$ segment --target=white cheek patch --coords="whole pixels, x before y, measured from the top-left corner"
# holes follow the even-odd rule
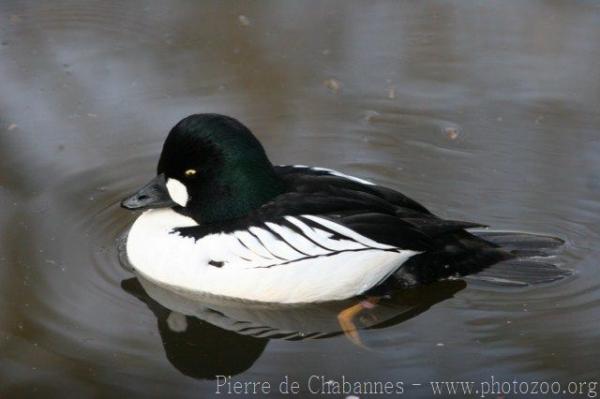
[[[184,184],[177,180],[172,178],[168,178],[166,184],[167,189],[172,200],[182,207],[185,207],[189,199],[189,196],[186,188]]]

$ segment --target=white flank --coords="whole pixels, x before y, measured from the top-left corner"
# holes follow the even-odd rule
[[[286,217],[287,221],[295,225],[298,230],[271,222],[259,227],[251,227],[247,230],[207,235],[198,240],[171,233],[174,228],[197,225],[193,220],[178,214],[170,209],[148,210],[136,220],[129,233],[127,247],[129,261],[142,276],[158,284],[172,289],[189,293],[218,295],[254,301],[284,303],[302,303],[344,299],[360,294],[378,284],[417,252],[408,250],[401,250],[376,242],[332,221],[315,216]],[[212,266],[210,261],[223,263],[220,267]],[[320,225],[323,229],[310,227],[309,223]],[[332,231],[341,236],[332,238]]]
[[[276,238],[273,234],[264,229],[255,227],[250,227],[249,229],[250,233],[255,235],[263,245],[265,247],[274,255],[279,259],[283,259],[287,261],[302,258],[302,254],[295,250],[288,244],[284,241]]]
[[[172,200],[184,208],[186,206],[189,199],[189,196],[185,185],[176,179],[168,178],[166,184],[169,194]]]

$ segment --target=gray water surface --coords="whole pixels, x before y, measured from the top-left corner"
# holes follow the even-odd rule
[[[594,1],[288,2],[147,2],[1,1],[0,12],[0,397],[206,397],[216,394],[215,374],[231,375],[237,381],[270,381],[274,388],[286,376],[301,383],[303,395],[309,394],[306,384],[311,375],[362,381],[403,381],[407,397],[430,397],[429,381],[514,381],[600,381],[600,247],[600,5]],[[576,275],[560,283],[530,289],[505,289],[452,282],[422,292],[400,293],[364,316],[362,333],[362,348],[331,328],[336,308],[278,315],[236,311],[236,317],[275,323],[288,333],[295,328],[330,332],[321,338],[241,334],[230,329],[229,320],[199,307],[187,318],[149,297],[133,276],[119,265],[116,241],[136,217],[118,208],[118,201],[152,176],[164,136],[178,120],[196,111],[228,114],[246,123],[261,140],[274,163],[318,165],[333,168],[401,190],[442,217],[485,223],[495,228],[552,234],[567,240],[566,249],[556,261]]]

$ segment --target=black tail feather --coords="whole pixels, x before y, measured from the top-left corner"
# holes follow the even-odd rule
[[[548,283],[560,280],[572,275],[571,271],[563,269],[551,262],[549,258],[554,257],[558,254],[565,243],[561,238],[533,233],[492,231],[471,231],[476,236],[492,243],[511,253],[515,258],[501,261],[467,278],[472,281],[479,281],[496,285],[521,287]]]
[[[548,259],[557,255],[565,242],[560,238],[530,233],[481,230],[469,230],[469,232],[460,232],[443,235],[440,239],[440,249],[423,253],[409,259],[395,274],[394,278],[404,286],[427,284],[444,278],[468,276],[468,280],[485,282],[496,285],[520,287],[553,282],[569,276],[572,272],[562,269]]]
[[[557,237],[549,236],[540,234],[520,232],[500,231],[477,230],[469,232],[478,237],[495,244],[509,251],[536,251],[548,253],[559,248],[564,245],[565,241]]]

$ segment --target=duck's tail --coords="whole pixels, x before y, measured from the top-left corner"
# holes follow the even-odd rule
[[[468,276],[469,280],[499,285],[522,287],[553,282],[570,276],[573,272],[561,268],[555,264],[557,255],[561,252],[565,243],[563,239],[545,235],[520,232],[477,230],[469,233],[494,244],[511,253],[515,257],[503,260],[475,274]]]

